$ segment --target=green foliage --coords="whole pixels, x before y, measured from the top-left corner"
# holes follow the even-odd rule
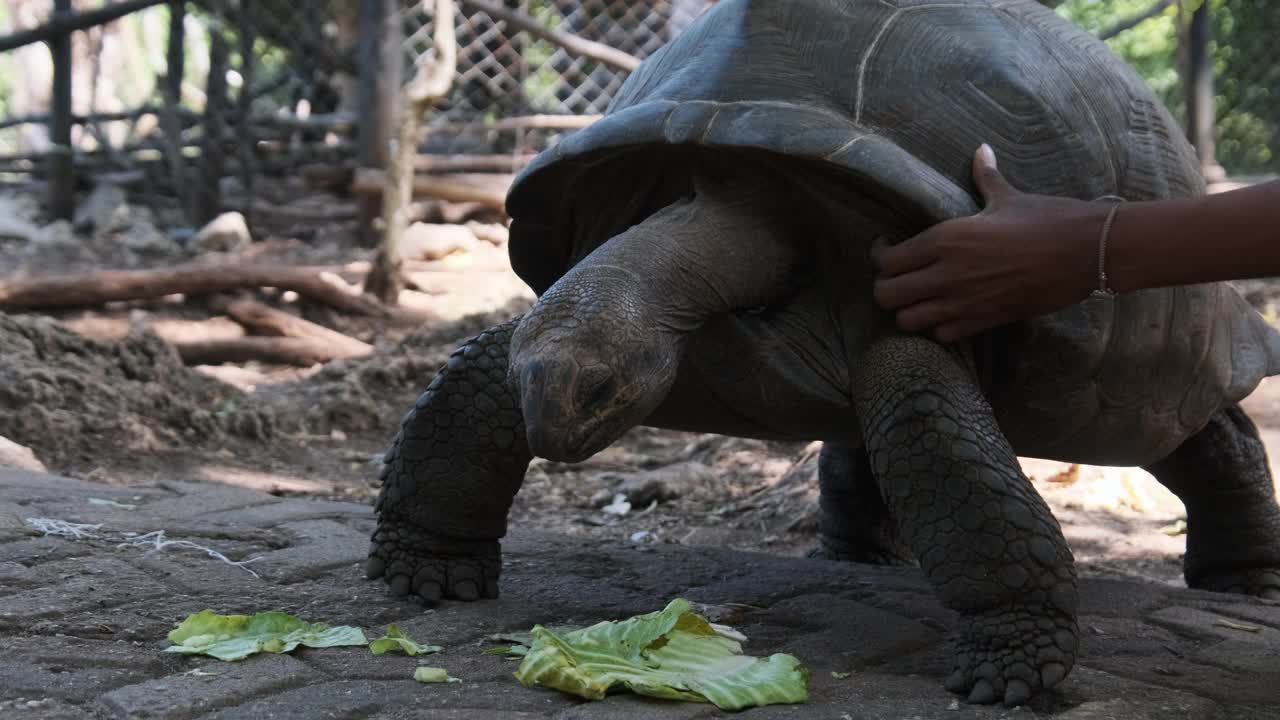
[[[1116,36],[1107,41],[1112,50],[1131,64],[1175,115],[1180,118],[1185,116],[1185,97],[1178,73],[1177,14],[1176,8],[1171,6],[1158,16]],[[1066,0],[1057,7],[1057,12],[1092,34],[1098,35],[1125,19],[1133,16],[1151,7],[1155,0]]]
[[[1188,0],[1184,4],[1184,19],[1203,1],[1211,2],[1214,40],[1210,50],[1214,63],[1217,121],[1217,160],[1233,175],[1280,172],[1280,65],[1277,61],[1276,37],[1280,37],[1280,3],[1270,0]],[[1176,2],[1160,14],[1108,40],[1108,45],[1135,68],[1178,119],[1186,118],[1186,101],[1179,74],[1178,17]],[[1096,35],[1120,22],[1151,7],[1155,0],[1062,0],[1055,11]]]
[[[549,60],[559,50],[555,45],[543,40],[534,40],[530,37],[530,41],[523,53],[523,58],[532,71],[523,80],[522,87],[530,105],[536,111],[550,111],[558,105],[557,91],[562,82],[562,77]],[[546,27],[558,30],[564,19],[556,5],[549,0],[531,0],[528,7],[528,13]]]
[[[1280,4],[1272,0],[1213,0],[1215,46],[1213,50],[1217,100],[1218,136],[1217,152],[1219,161],[1232,172],[1243,174],[1280,172],[1280,64],[1276,61],[1280,53],[1276,45],[1280,35]]]

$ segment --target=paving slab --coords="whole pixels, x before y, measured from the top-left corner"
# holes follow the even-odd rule
[[[210,718],[571,719],[829,718],[833,720],[964,720],[979,718],[1086,720],[1211,720],[1280,718],[1280,603],[1187,590],[1138,580],[1082,579],[1082,658],[1062,686],[1021,708],[970,706],[944,690],[952,614],[940,605],[918,571],[686,546],[609,543],[514,530],[504,543],[506,559],[501,599],[431,608],[389,597],[381,583],[364,581],[361,566],[375,518],[366,505],[279,497],[243,488],[177,481],[151,488],[121,489],[26,471],[0,470],[0,718]],[[747,653],[791,652],[811,669],[810,702],[727,713],[708,705],[661,701],[622,693],[594,703],[545,689],[522,687],[512,675],[517,662],[484,653],[494,633],[526,630],[534,624],[585,624],[659,609],[675,596],[701,603],[748,636]],[[262,654],[237,663],[165,653],[167,631],[186,615],[207,608],[227,614],[280,609],[312,621],[359,626],[374,638],[392,621],[417,639],[446,647],[426,657],[373,656],[364,648],[299,649],[288,655]],[[157,531],[249,563],[238,567],[190,546],[120,546],[125,533]],[[99,525],[89,537],[44,536],[26,521],[39,517]],[[418,662],[447,668],[461,683],[425,686],[410,679]]]

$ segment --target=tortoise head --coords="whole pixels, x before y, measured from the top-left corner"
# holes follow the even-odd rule
[[[631,289],[642,279],[633,272],[615,265],[586,263],[578,266],[544,294],[518,327],[512,338],[509,376],[520,396],[529,447],[535,456],[563,462],[580,462],[606,447],[633,426],[643,423],[667,395],[679,367],[680,337],[647,323],[646,301]]]

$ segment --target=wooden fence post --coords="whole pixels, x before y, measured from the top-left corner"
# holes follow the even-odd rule
[[[1196,150],[1202,173],[1207,181],[1212,182],[1224,180],[1226,172],[1216,160],[1216,119],[1212,59],[1209,49],[1212,38],[1212,19],[1209,3],[1205,0],[1192,14],[1187,35],[1188,43],[1188,78],[1189,86],[1187,94],[1188,124],[1188,137]]]
[[[251,108],[256,59],[254,55],[254,45],[257,33],[246,3],[242,3],[237,11],[239,68],[242,83],[237,94],[237,153],[240,166],[242,187],[245,202],[243,212],[246,224],[252,233],[254,218],[254,175],[257,163],[257,147],[251,120]]]
[[[164,102],[161,120],[168,168],[175,195],[187,221],[193,220],[193,207],[185,178],[185,163],[182,152],[183,144],[181,135],[182,129],[179,113],[182,101],[181,88],[185,70],[185,28],[186,0],[171,0],[168,4],[169,16],[169,33],[166,55],[166,75],[162,87]]]
[[[224,173],[225,161],[224,147],[226,126],[227,72],[229,51],[221,24],[216,22],[210,27],[209,68],[206,89],[206,103],[204,115],[204,135],[201,153],[201,166],[200,179],[197,187],[196,222],[202,225],[213,219],[221,210],[221,188],[220,181]]]
[[[48,160],[49,168],[48,204],[51,215],[56,218],[69,220],[73,217],[75,204],[73,154],[71,143],[72,111],[72,49],[70,33],[63,33],[49,41],[53,67],[51,107],[49,131],[51,149]],[[64,18],[72,13],[72,0],[54,0],[54,19]]]
[[[358,165],[363,168],[386,169],[389,157],[389,148],[403,73],[403,60],[397,38],[401,37],[399,3],[395,0],[360,0],[358,59],[359,69],[359,86]],[[376,225],[381,216],[381,197],[361,197],[358,201],[360,245],[376,246],[381,236]],[[391,32],[395,37],[386,37]]]

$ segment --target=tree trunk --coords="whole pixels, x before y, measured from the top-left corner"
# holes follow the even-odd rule
[[[414,160],[418,145],[419,128],[425,113],[447,95],[452,86],[457,67],[457,52],[453,0],[435,0],[433,37],[435,54],[434,62],[421,62],[403,97],[398,140],[387,172],[383,200],[384,235],[382,243],[366,281],[365,292],[392,306],[398,304],[399,295],[404,286],[400,242],[407,225],[406,215],[411,202],[414,183]]]

